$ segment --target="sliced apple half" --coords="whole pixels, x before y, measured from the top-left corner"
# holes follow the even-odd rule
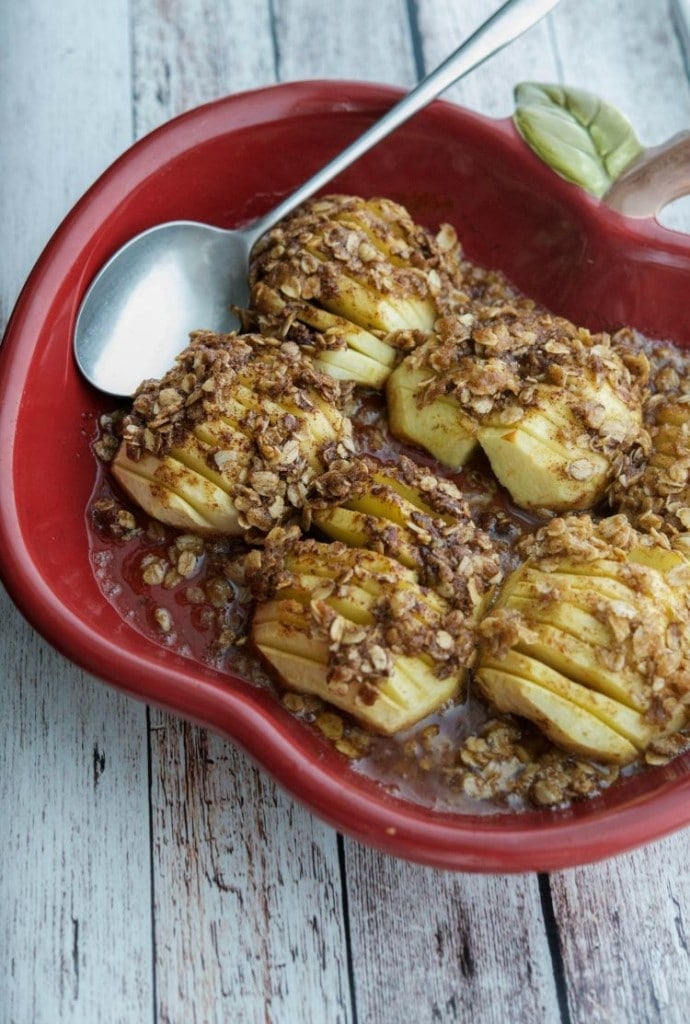
[[[315,369],[293,344],[253,335],[215,335],[205,332],[196,335],[173,369],[159,381],[146,381],[135,397],[132,412],[123,420],[121,445],[111,465],[113,475],[128,495],[149,514],[167,525],[204,534],[240,534],[251,528],[266,532],[304,506],[309,482],[325,470],[329,450],[342,457],[352,451],[351,424],[339,411],[338,384],[330,377]]]
[[[326,536],[352,547],[369,549],[394,559],[409,569],[416,570],[422,583],[475,619],[480,615],[500,574],[498,554],[489,536],[473,524],[468,507],[460,491],[449,481],[439,477],[405,459],[395,465],[383,465],[363,456],[369,474],[360,478],[350,494],[341,497],[338,504],[327,504],[312,511],[312,522]]]
[[[336,195],[309,200],[260,240],[255,247],[250,260],[251,310],[260,329],[292,338],[312,349],[324,371],[377,389],[384,385],[403,343],[408,348],[414,332],[429,333],[438,315],[437,297],[460,272],[460,252],[454,232],[447,225],[436,235],[414,222],[406,209],[388,200]],[[346,357],[347,350],[360,356]]]
[[[452,609],[435,594],[417,583],[414,574],[386,556],[337,544],[294,539],[247,556],[247,581],[258,600],[251,625],[251,640],[281,686],[299,692],[313,694],[349,714],[370,730],[388,735],[410,727],[458,695],[467,669],[468,627],[450,617]],[[404,609],[406,628],[401,632],[398,612]]]
[[[430,377],[427,369],[416,367],[408,357],[402,361],[389,377],[386,388],[388,422],[391,432],[395,437],[425,449],[444,465],[454,469],[461,468],[477,446],[477,423],[466,414],[453,396],[440,396],[429,403],[424,401],[424,384]]]
[[[526,544],[527,562],[508,576],[491,611],[479,627],[482,634],[476,680],[487,700],[498,708],[530,719],[555,743],[575,755],[613,763],[632,762],[655,738],[684,726],[690,687],[690,605],[686,594],[690,569],[681,556],[661,547],[654,547],[615,517],[596,525],[589,517],[554,520]]]
[[[526,409],[514,425],[493,424],[490,417],[479,427],[476,438],[488,457],[496,477],[509,492],[515,503],[524,508],[563,511],[591,508],[601,499],[612,477],[614,451],[598,451],[596,445],[598,439],[611,433],[620,438],[634,434],[641,428],[641,404],[631,406],[620,400],[608,383],[592,381],[586,387],[581,380],[577,402],[568,390],[547,384],[536,385],[532,399],[534,405]],[[596,431],[591,430],[579,410],[587,407],[598,410]]]
[[[423,447],[448,466],[461,467],[478,442],[485,452],[495,474],[518,506],[536,510],[566,511],[592,508],[604,496],[619,458],[636,444],[642,433],[642,399],[645,380],[644,361],[627,361],[607,334],[595,335],[562,319],[520,304],[499,309],[476,302],[464,314],[438,317],[432,335],[397,366],[387,384],[389,424],[393,435]]]
[[[611,763],[624,764],[633,761],[639,751],[633,744],[594,713],[599,697],[589,699],[587,706],[575,703],[571,686],[564,695],[553,689],[541,686],[529,679],[514,676],[502,669],[483,666],[477,676],[480,686],[496,708],[505,713],[512,713],[531,720],[558,746],[565,748],[574,755]]]

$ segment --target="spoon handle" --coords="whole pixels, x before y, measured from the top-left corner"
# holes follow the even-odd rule
[[[403,123],[438,96],[447,88],[530,28],[555,7],[559,0],[507,0],[475,33],[366,131],[273,209],[245,230],[251,244],[279,221]]]

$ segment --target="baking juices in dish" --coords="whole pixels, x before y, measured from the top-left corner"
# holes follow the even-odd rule
[[[130,410],[104,419],[96,450],[105,466],[90,509],[94,566],[105,591],[133,625],[175,648],[274,687],[279,700],[326,735],[356,767],[410,798],[444,808],[555,805],[593,795],[625,772],[666,761],[686,748],[690,690],[689,421],[690,369],[682,352],[641,340],[631,330],[594,334],[536,306],[501,277],[467,262],[449,225],[432,234],[391,200],[333,196],[311,200],[265,236],[252,253],[250,309],[238,310],[242,331],[221,336],[199,331],[163,379],[142,383]]]

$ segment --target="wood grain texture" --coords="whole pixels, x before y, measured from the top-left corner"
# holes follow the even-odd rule
[[[687,833],[682,833],[623,857],[589,867],[556,874],[550,879],[564,962],[572,1024],[626,1024],[631,1021],[677,1024],[687,1021],[690,998],[690,868],[687,855]]]
[[[0,595],[0,981],[0,1020],[17,1024],[53,1024],[57,1021],[145,1021],[153,1003],[145,708],[119,696],[72,667],[34,634],[2,591]],[[0,203],[3,243],[0,249],[0,317],[3,326],[25,277],[55,227],[78,196],[131,139],[127,3],[114,0],[97,8],[67,0],[57,5],[3,3],[0,37],[0,136],[3,140]]]
[[[65,0],[49,6],[39,2],[18,4],[4,0],[0,5],[0,67],[4,86],[0,91],[0,120],[3,143],[0,157],[3,183],[0,197],[5,244],[0,253],[0,318],[3,327],[20,288],[53,230],[86,188],[131,141],[131,116],[128,5],[126,0],[108,0],[98,12],[82,0]]]
[[[342,897],[335,834],[277,790],[276,786],[222,739],[166,716],[158,716],[152,732],[153,816],[158,1018],[161,1022],[259,1024],[266,1022],[320,1021],[347,1024],[351,1019]]]
[[[127,1021],[145,1019],[152,1005],[152,967],[145,708],[114,693],[75,669],[34,635],[2,591],[0,595],[0,633],[3,639],[0,768],[0,1015],[2,1022],[52,1024],[56,1021],[116,1020]]]
[[[403,0],[350,0],[328,5],[319,0],[274,0],[277,73],[281,81],[325,78],[354,79],[409,86],[415,83],[415,67],[407,5]]]
[[[444,94],[444,98],[490,116],[499,117],[507,116],[513,109],[512,91],[515,83],[525,78],[525,69],[529,68],[529,77],[539,80],[553,80],[557,70],[550,32],[551,14],[510,45],[473,71]],[[492,0],[475,0],[470,4],[457,3],[452,0],[417,0],[417,22],[425,71],[429,72],[501,6]]]
[[[675,32],[668,0],[652,4],[635,4],[634,13],[628,0],[607,0],[607,18],[601,17],[601,3],[596,0],[582,0],[578,3],[564,2],[553,16],[555,40],[564,81],[577,82],[603,96],[624,111],[633,122],[644,145],[656,145],[690,124],[690,86],[686,77],[679,40]]]
[[[270,84],[275,80],[275,56],[271,22],[271,5],[269,0],[191,0],[132,0],[133,113],[136,137],[140,137],[177,114],[223,95]]]
[[[506,1020],[538,1024],[559,1020],[558,1000],[543,920],[536,876],[463,876],[398,862],[349,841],[346,854],[348,900],[353,962],[356,966],[354,990],[359,1021],[388,1024],[409,1019],[410,1008],[414,1006],[415,1020],[504,1024]],[[404,966],[399,962],[404,949]]]

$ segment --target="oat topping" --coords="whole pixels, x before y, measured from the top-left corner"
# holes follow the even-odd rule
[[[553,404],[569,410],[583,426],[582,444],[594,451],[617,452],[638,440],[639,430],[618,419],[612,419],[602,402],[592,399],[593,388],[605,383],[622,403],[634,410],[640,406],[648,374],[647,359],[631,353],[616,335],[590,333],[567,320],[533,308],[531,303],[513,303],[505,305],[478,306],[472,312],[441,317],[436,324],[435,335],[406,358],[412,368],[428,370],[428,378],[415,393],[420,408],[444,396],[453,396],[471,419],[509,427],[520,422],[531,408],[545,409],[545,387],[549,389]],[[586,458],[571,464],[572,477],[583,479],[592,472]]]
[[[304,509],[310,487],[333,463],[344,465],[354,452],[351,423],[338,411],[344,395],[336,380],[318,372],[293,343],[251,335],[219,335],[198,331],[173,368],[161,381],[145,381],[135,396],[131,412],[119,423],[120,448],[112,470],[126,489],[149,498],[147,510],[173,525],[178,523],[166,517],[170,491],[194,506],[210,494],[207,502],[227,500],[226,519],[212,522],[207,532],[264,533]],[[151,478],[147,494],[140,482],[145,477]]]
[[[193,332],[191,343],[177,358],[175,366],[160,380],[149,380],[142,383],[134,398],[132,408],[121,428],[122,437],[132,459],[145,452],[155,455],[167,454],[195,425],[226,415],[239,385],[251,385],[260,406],[267,401],[283,402],[307,412],[314,408],[314,394],[327,403],[339,406],[341,398],[337,382],[315,370],[308,360],[304,360],[296,346],[260,336],[231,334],[221,335],[205,331]],[[277,424],[285,432],[296,427],[296,421],[283,412]],[[261,447],[267,457],[276,453],[271,448],[274,437],[266,439],[261,435]],[[266,415],[265,410],[249,408],[249,414]]]
[[[395,561],[387,559],[372,559],[366,553],[335,541],[327,545],[278,528],[269,535],[263,548],[249,552],[245,562],[247,585],[260,606],[287,593],[287,602],[279,609],[280,617],[304,632],[305,637],[328,648],[327,683],[332,692],[350,696],[354,705],[370,705],[376,700],[380,684],[389,680],[394,660],[398,656],[430,659],[432,672],[440,680],[468,667],[474,657],[475,633],[466,617],[410,578]],[[350,598],[352,587],[364,588],[375,596],[367,615],[354,620],[340,608],[338,602]],[[328,566],[329,575],[312,588],[302,602],[292,595],[304,586],[304,566],[320,562]]]
[[[367,281],[376,292],[393,297],[436,298],[449,283],[462,279],[460,252],[455,231],[450,225],[443,225],[436,234],[415,223],[403,207],[386,199],[364,201],[350,196],[330,196],[307,201],[298,212],[287,218],[259,241],[252,254],[250,281],[253,287],[262,283],[278,290],[287,298],[328,303],[342,288],[341,273]]]
[[[536,733],[517,721],[490,719],[478,733],[466,739],[455,756],[455,762],[446,769],[446,776],[450,784],[457,786],[467,795],[477,799],[499,799],[513,805],[559,806],[584,797],[595,795],[618,778],[620,770],[615,766],[604,766],[570,757],[545,743]]]
[[[128,584],[109,585],[116,601],[128,585],[145,608],[145,627],[163,645],[185,648],[185,619],[209,640],[203,658],[278,690],[282,702],[362,770],[414,798],[452,808],[476,800],[515,808],[559,806],[595,795],[627,771],[666,763],[690,746],[690,375],[687,358],[674,349],[646,343],[630,330],[595,334],[538,307],[503,278],[466,260],[452,226],[430,231],[390,200],[334,196],[311,200],[257,243],[251,261],[252,309],[239,311],[244,332],[225,336],[199,330],[163,380],[143,382],[129,411],[103,417],[93,449],[135,504],[104,486],[90,504],[91,523],[103,546],[95,561],[102,578],[114,547]],[[516,508],[501,489],[502,477],[472,452],[479,429],[489,425],[506,437],[519,428],[535,434],[534,413],[554,428],[544,443],[554,451],[568,448],[562,474],[577,485],[600,479],[605,458],[608,490],[595,490],[590,514],[559,515],[564,506],[538,507],[533,517]],[[439,472],[439,462],[391,438],[382,387],[393,367],[411,366],[417,414],[448,398],[462,411],[470,462],[453,481]],[[550,687],[587,712],[587,687],[595,694],[592,715],[614,732],[622,747],[581,755],[564,718],[553,733],[543,727],[549,701],[530,717],[530,700]],[[506,705],[492,695],[490,681],[504,663],[513,698]],[[367,405],[368,388],[377,389],[379,404]]]
[[[631,450],[620,459],[618,472],[608,494],[612,505],[628,515],[637,526],[654,537],[676,538],[690,531],[690,368],[667,348],[656,346],[651,353],[653,368],[649,389],[643,408],[646,431]]]
[[[328,519],[321,512],[334,504],[345,508],[366,507],[366,498],[374,509],[380,501],[393,508],[389,518],[368,514],[363,525],[367,535],[366,546],[387,555],[402,558],[417,571],[422,585],[429,587],[465,614],[472,615],[501,577],[501,567],[497,549],[489,535],[475,525],[466,499],[451,481],[435,475],[403,455],[396,464],[384,464],[368,455],[353,460],[339,477],[339,485],[320,500],[316,496],[326,475],[315,482],[313,505],[314,522],[329,533]],[[405,520],[405,529],[397,529],[396,522]],[[409,496],[413,495],[417,504],[410,505]]]

